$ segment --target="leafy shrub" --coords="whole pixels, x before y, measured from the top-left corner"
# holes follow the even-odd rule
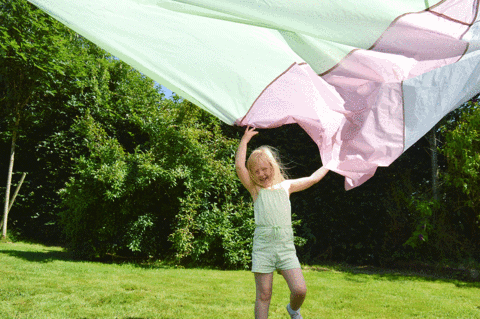
[[[74,174],[61,193],[65,208],[62,214],[62,221],[69,246],[80,258],[90,258],[112,254],[164,257],[170,254],[179,262],[219,266],[225,268],[247,268],[250,262],[251,242],[254,226],[252,206],[244,201],[245,192],[236,178],[233,161],[238,140],[227,139],[222,135],[220,122],[189,103],[165,101],[164,108],[155,113],[143,114],[142,118],[132,115],[138,130],[148,138],[131,152],[127,152],[115,137],[109,135],[103,125],[89,113],[77,120],[73,130],[82,138],[89,153],[76,159]]]

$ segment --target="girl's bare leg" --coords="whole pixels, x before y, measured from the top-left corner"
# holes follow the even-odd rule
[[[268,274],[260,273],[255,273],[256,292],[255,313],[255,319],[264,319],[268,318],[268,314],[270,302],[272,294],[273,273],[266,273]]]
[[[290,299],[290,307],[295,311],[299,309],[303,303],[305,299],[307,290],[305,281],[302,272],[301,268],[295,268],[297,269],[282,270],[282,274],[284,277],[288,285],[291,292]]]

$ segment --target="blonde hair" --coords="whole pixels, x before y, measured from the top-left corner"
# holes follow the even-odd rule
[[[286,173],[286,169],[281,162],[278,152],[275,148],[268,146],[260,146],[251,153],[247,161],[247,168],[251,179],[256,185],[261,186],[256,182],[255,176],[253,172],[255,164],[261,161],[264,161],[270,164],[273,169],[273,186],[289,178]]]

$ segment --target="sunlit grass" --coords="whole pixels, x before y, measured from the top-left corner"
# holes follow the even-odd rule
[[[73,261],[61,248],[21,243],[7,244],[3,242],[0,246],[0,318],[199,318],[252,318],[255,292],[253,276],[249,271],[224,271],[204,269],[184,269],[157,265],[150,267],[132,264],[111,264]],[[308,267],[304,272],[308,287],[308,294],[302,312],[305,319],[312,318],[480,318],[480,283],[471,283],[452,280],[403,275],[390,272],[368,273],[335,270],[331,267]],[[289,294],[288,287],[280,275],[275,274],[270,318],[288,318],[285,309]]]

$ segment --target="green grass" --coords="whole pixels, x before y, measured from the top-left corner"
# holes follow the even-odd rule
[[[186,318],[190,319],[223,318],[253,318],[253,311],[255,290],[253,276],[249,271],[225,271],[202,269],[184,269],[159,265],[148,267],[132,264],[111,264],[73,261],[62,248],[20,243],[0,243],[0,318]],[[326,267],[307,267],[304,272],[308,288],[307,300],[302,308],[303,318],[480,318],[480,284],[455,280],[408,275],[385,271],[366,272],[359,268],[341,271]],[[288,288],[281,275],[275,274],[273,295],[269,318],[288,318],[285,308],[289,294]]]

